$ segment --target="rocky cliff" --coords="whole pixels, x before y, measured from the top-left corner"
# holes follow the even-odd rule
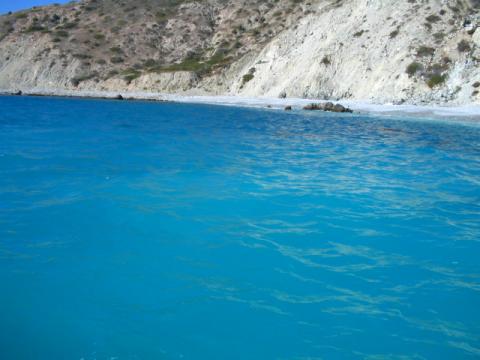
[[[245,0],[208,0],[200,1],[162,0],[85,0],[61,6],[55,5],[2,15],[0,19],[0,89],[8,91],[24,90],[33,91],[72,90],[141,91],[192,94],[296,97],[369,100],[375,102],[464,104],[480,102],[480,1],[476,0]]]

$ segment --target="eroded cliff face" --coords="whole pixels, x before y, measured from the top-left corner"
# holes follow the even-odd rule
[[[464,104],[480,102],[480,26],[479,1],[463,0],[324,0],[310,1],[274,0],[268,1],[250,0],[232,1],[126,0],[122,2],[111,0],[91,0],[60,6],[50,6],[2,16],[0,22],[0,90],[75,90],[142,91],[187,94],[306,97],[310,98],[371,100],[375,102]]]
[[[288,29],[274,39],[251,61],[244,67],[243,72],[249,67],[255,67],[255,77],[243,87],[238,81],[233,88],[243,94],[254,95],[263,94],[275,96],[284,91],[289,95],[305,97],[369,99],[380,102],[458,102],[467,103],[480,101],[475,87],[480,78],[478,38],[480,34],[480,29],[474,31],[478,13],[459,12],[452,8],[454,2],[444,1],[392,1],[352,0],[336,7],[320,3],[315,13],[304,17],[297,27]]]

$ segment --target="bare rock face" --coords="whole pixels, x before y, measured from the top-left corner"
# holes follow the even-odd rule
[[[475,46],[480,48],[480,28],[476,28],[475,32],[473,33],[472,40],[474,42]]]
[[[47,90],[176,93],[202,95],[227,95],[312,98],[317,99],[347,99],[366,100],[383,103],[444,103],[455,104],[478,103],[480,98],[470,85],[480,80],[480,3],[475,0],[409,1],[385,0],[381,1],[361,0],[338,1],[330,0],[297,1],[285,0],[216,0],[194,1],[150,0],[84,0],[63,5],[40,7],[0,16],[0,91],[43,89]]]

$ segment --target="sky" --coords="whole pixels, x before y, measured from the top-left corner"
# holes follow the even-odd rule
[[[5,13],[9,11],[16,11],[29,8],[36,6],[45,5],[55,3],[65,3],[70,0],[0,0],[0,14]]]

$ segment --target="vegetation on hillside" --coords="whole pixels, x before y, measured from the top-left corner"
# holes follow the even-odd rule
[[[191,71],[202,77],[222,69],[249,52],[256,49],[299,18],[307,7],[308,1],[294,0],[241,0],[237,2],[217,0],[198,0],[85,0],[78,3],[34,8],[23,12],[10,14],[0,17],[0,40],[13,33],[42,37],[49,39],[51,51],[56,51],[66,67],[70,58],[80,62],[79,73],[71,82],[76,86],[83,81],[106,79],[110,77],[123,77],[127,84],[145,73],[154,72]]]

